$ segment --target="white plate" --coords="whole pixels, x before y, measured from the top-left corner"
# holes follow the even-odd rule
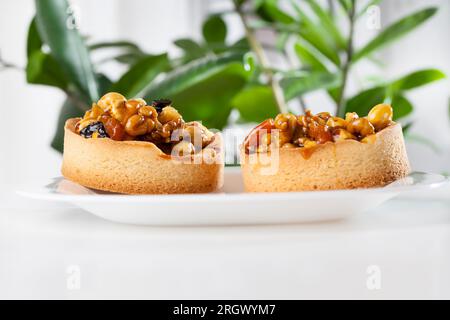
[[[143,225],[211,225],[262,224],[296,223],[312,222],[341,219],[375,207],[399,194],[414,191],[426,191],[443,185],[447,180],[442,175],[423,173],[414,173],[383,188],[327,191],[276,193],[244,193],[240,172],[239,168],[225,168],[225,185],[219,192],[207,194],[167,195],[122,195],[101,192],[86,188],[61,178],[57,178],[50,182],[22,188],[18,193],[23,196],[35,199],[54,201],[61,201],[73,204],[99,217],[116,222]]]

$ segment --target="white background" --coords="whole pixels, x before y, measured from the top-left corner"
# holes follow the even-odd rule
[[[57,89],[41,86],[26,85],[24,74],[13,70],[0,72],[0,104],[2,124],[0,128],[0,181],[6,184],[24,182],[33,179],[59,175],[61,156],[48,147],[55,129],[57,112],[65,96]],[[200,35],[201,21],[208,11],[229,7],[229,2],[225,0],[171,0],[157,1],[135,0],[78,0],[72,2],[79,7],[81,15],[81,30],[95,40],[129,39],[138,42],[147,52],[158,53],[169,49],[171,53],[178,53],[171,43],[176,38]],[[449,42],[450,22],[450,0],[421,1],[417,0],[384,1],[381,10],[381,21],[384,26],[404,15],[425,6],[440,5],[440,11],[434,18],[412,34],[382,52],[379,58],[387,64],[378,74],[390,80],[408,72],[421,68],[436,67],[450,75],[450,46]],[[414,169],[435,172],[450,171],[450,133],[448,112],[450,80],[421,88],[408,95],[417,107],[413,116],[417,123],[412,132],[426,136],[441,148],[441,153],[436,153],[427,146],[408,142],[408,150]],[[4,58],[21,66],[25,65],[26,32],[34,11],[34,2],[30,0],[16,0],[0,2],[0,49]],[[317,111],[330,109],[330,102],[322,94],[313,94],[307,97],[308,106]],[[366,29],[363,19],[356,38],[357,45],[364,43],[378,31]],[[232,22],[230,38],[237,38],[242,30],[238,20],[229,18]],[[362,77],[374,68],[363,63],[352,77]],[[355,91],[358,85],[353,80],[349,90]]]

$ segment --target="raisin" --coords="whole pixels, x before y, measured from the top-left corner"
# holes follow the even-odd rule
[[[103,115],[100,120],[103,124],[107,134],[107,136],[111,138],[112,140],[121,141],[123,140],[125,134],[125,130],[124,128],[118,120],[107,115]]]
[[[172,104],[172,101],[168,99],[157,99],[152,101],[152,106],[156,109],[158,113],[160,113],[164,107],[169,106]]]
[[[85,138],[92,138],[93,134],[97,132],[97,138],[109,138],[109,137],[102,122],[94,122],[81,130],[79,134]]]

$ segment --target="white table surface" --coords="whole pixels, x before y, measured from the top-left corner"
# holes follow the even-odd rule
[[[102,220],[74,207],[27,200],[3,190],[0,207],[0,298],[80,299],[85,298],[213,299],[294,299],[317,298],[450,298],[450,202],[439,200],[392,200],[374,210],[340,222],[300,225],[229,227],[162,228],[121,225]],[[376,270],[379,287],[368,287],[367,282],[375,275],[369,272]],[[76,272],[76,286],[70,285]]]

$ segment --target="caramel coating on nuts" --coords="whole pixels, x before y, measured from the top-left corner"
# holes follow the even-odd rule
[[[356,112],[349,112],[345,115],[345,119],[333,116],[327,112],[322,112],[314,115],[310,110],[307,110],[304,115],[297,116],[285,113],[279,114],[273,119],[268,119],[252,130],[245,140],[244,146],[247,153],[254,152],[267,152],[269,144],[284,148],[300,147],[305,148],[311,148],[324,143],[348,140],[355,140],[365,143],[373,143],[376,138],[376,133],[393,124],[393,115],[392,106],[385,104],[380,104],[373,107],[370,111],[367,117],[360,117]]]
[[[128,135],[136,137],[137,136],[143,135],[147,133],[152,131],[155,125],[153,121],[149,118],[147,118],[143,115],[135,114],[129,118],[125,126],[125,130]]]
[[[326,125],[331,128],[337,128],[335,129],[342,128],[346,128],[347,126],[347,121],[341,118],[337,117],[331,117],[327,120]]]
[[[347,128],[348,132],[349,132],[362,138],[375,133],[375,130],[373,126],[367,119],[368,118],[358,118],[348,123]]]
[[[124,96],[118,93],[112,92],[106,94],[86,112],[84,116],[78,123],[76,127],[76,132],[80,134],[82,130],[88,126],[94,127],[95,123],[101,122],[109,138],[117,141],[134,140],[148,141],[157,144],[165,152],[170,153],[175,146],[180,153],[187,154],[200,151],[212,141],[213,135],[207,128],[197,122],[185,123],[181,115],[176,109],[169,105],[167,105],[161,110],[152,105],[147,105],[146,101],[139,98],[127,100]],[[97,132],[91,132],[94,138],[98,136]]]
[[[176,109],[170,106],[163,108],[161,112],[158,117],[158,120],[163,124],[165,124],[169,122],[176,122],[183,118],[181,116]]]
[[[100,108],[101,108],[106,112],[110,112],[117,120],[122,121],[123,118],[126,111],[126,104],[127,100],[124,96],[120,94],[115,92],[111,92],[104,95],[97,103]]]
[[[146,105],[141,107],[140,107],[138,111],[139,114],[144,116],[150,118],[155,121],[157,120],[158,116],[157,112],[155,108],[151,106]]]
[[[379,131],[388,126],[392,122],[393,116],[393,111],[391,106],[387,104],[378,104],[371,109],[367,117],[369,122]]]

